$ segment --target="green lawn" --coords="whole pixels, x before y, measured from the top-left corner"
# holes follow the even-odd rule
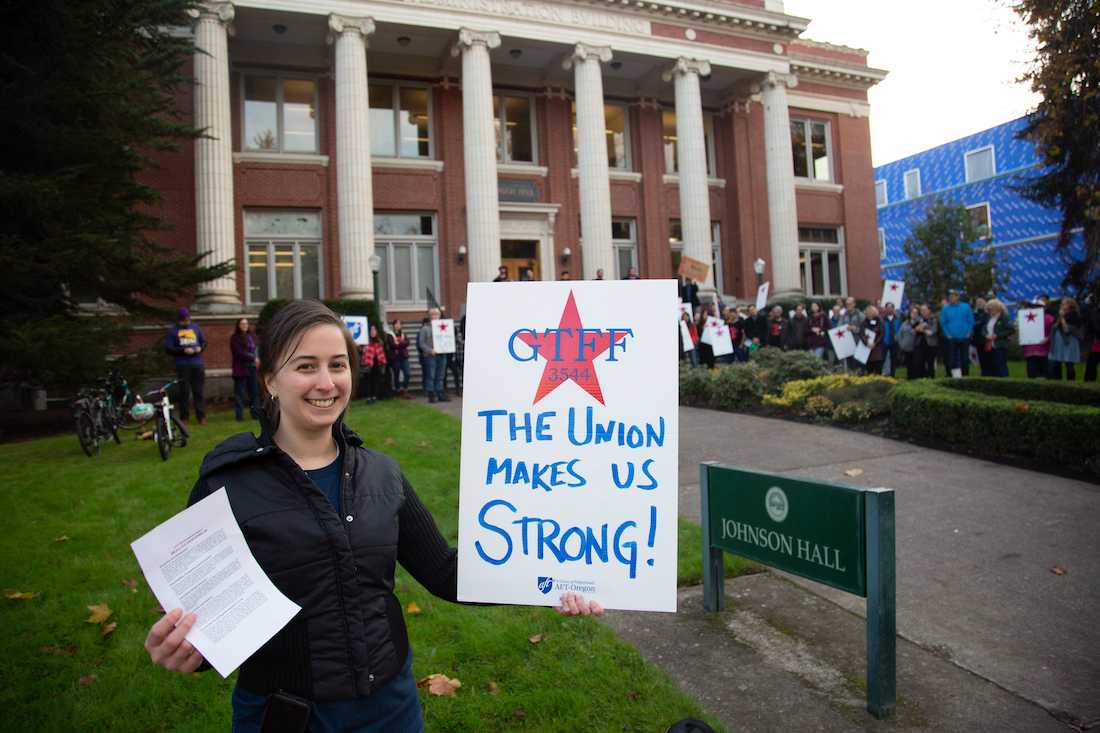
[[[128,543],[183,507],[203,454],[238,428],[230,413],[219,413],[196,431],[192,443],[161,462],[151,441],[108,444],[94,460],[83,456],[73,434],[0,447],[0,458],[7,474],[0,491],[0,589],[40,593],[34,600],[0,599],[0,619],[5,631],[0,642],[0,695],[6,730],[67,731],[228,730],[232,679],[222,680],[214,671],[185,677],[151,666],[141,644],[157,614]],[[439,672],[462,682],[456,698],[423,697],[428,731],[660,731],[682,717],[708,717],[662,673],[593,619],[561,618],[548,609],[524,607],[464,607],[436,600],[401,571],[396,582],[401,603],[417,602],[423,613],[408,618],[417,678]],[[459,421],[412,402],[354,407],[349,421],[369,445],[394,455],[452,542],[457,537]],[[699,526],[681,521],[679,575],[682,584],[700,582]],[[118,629],[103,638],[97,625],[86,623],[89,604],[108,603]],[[750,567],[730,558],[728,573],[742,572]],[[537,646],[527,640],[537,633],[545,637]],[[137,578],[135,591],[125,582]]]
[[[1027,378],[1027,373],[1026,362],[1022,360],[1008,361],[1009,377],[1022,379]],[[1081,363],[1076,365],[1075,381],[1079,383],[1083,383],[1083,379],[1085,364]],[[936,377],[946,377],[947,375],[942,363],[937,359],[936,368]],[[900,379],[905,379],[907,375],[907,371],[904,367],[897,370],[896,377]],[[970,376],[980,376],[980,371],[977,366],[971,365],[970,372]],[[1065,374],[1063,368],[1063,379],[1065,379]]]

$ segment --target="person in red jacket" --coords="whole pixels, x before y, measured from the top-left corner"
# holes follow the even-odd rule
[[[369,328],[369,343],[360,347],[361,360],[360,365],[361,381],[365,386],[367,403],[374,403],[381,394],[382,380],[385,373],[386,362],[385,349],[376,326],[372,324]]]

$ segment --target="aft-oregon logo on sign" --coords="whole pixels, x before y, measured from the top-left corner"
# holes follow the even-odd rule
[[[780,487],[773,486],[766,492],[765,499],[765,508],[770,518],[777,523],[784,521],[788,514],[789,504],[786,494]]]

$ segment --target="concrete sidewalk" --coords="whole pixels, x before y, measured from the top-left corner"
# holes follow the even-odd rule
[[[680,408],[680,514],[699,521],[698,465],[710,459],[745,468],[864,486],[896,488],[899,652],[898,665],[899,717],[892,723],[879,723],[862,712],[858,682],[864,676],[863,600],[808,581],[768,574],[728,582],[736,609],[720,617],[702,613],[698,589],[682,589],[679,614],[613,613],[606,620],[734,730],[868,730],[883,726],[925,730],[955,730],[979,727],[997,730],[1068,730],[1100,727],[1100,492],[1098,486],[834,428],[691,408]],[[819,660],[827,671],[809,681],[792,659]],[[461,417],[461,400],[436,405],[449,414]],[[801,653],[780,642],[788,638],[803,644]],[[850,468],[863,469],[857,478],[843,474]],[[764,710],[785,709],[785,714],[769,717]],[[715,649],[727,649],[727,661]]]

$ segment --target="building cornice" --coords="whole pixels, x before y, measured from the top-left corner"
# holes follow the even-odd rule
[[[608,7],[620,11],[666,21],[676,20],[719,29],[747,30],[795,38],[808,28],[810,19],[746,6],[737,6],[705,0],[696,0],[692,2],[682,2],[678,0],[666,0],[661,2],[646,0],[581,0],[580,4]]]
[[[877,84],[887,77],[889,72],[865,66],[857,66],[828,62],[814,59],[792,58],[790,62],[791,72],[795,74],[800,78],[809,81],[819,81],[830,84],[865,90]]]

